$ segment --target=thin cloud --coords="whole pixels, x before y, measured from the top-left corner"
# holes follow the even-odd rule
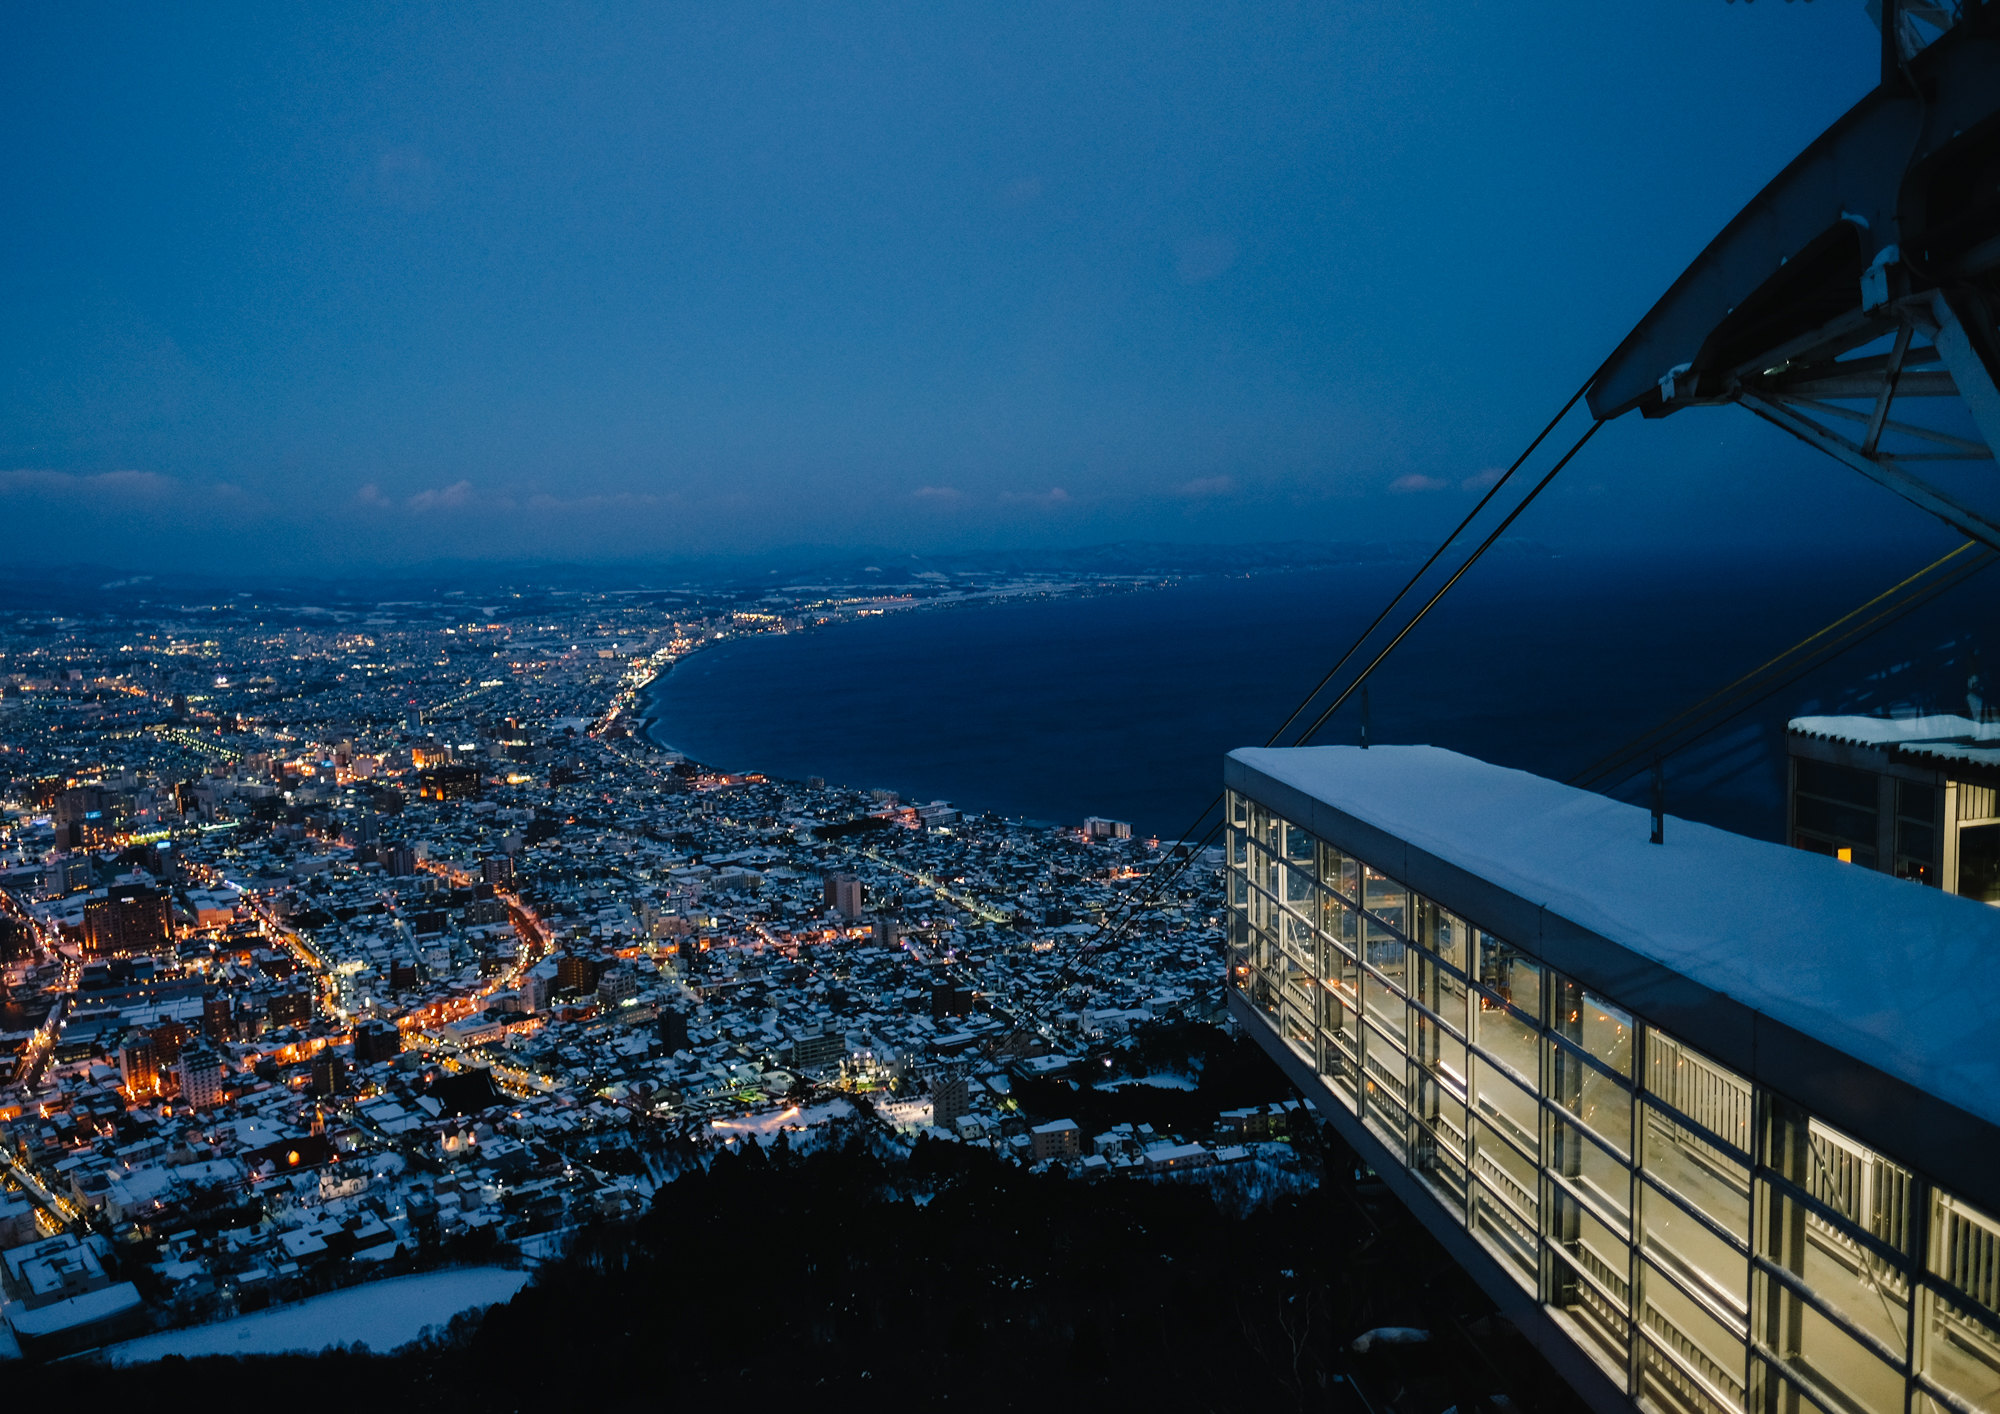
[[[1388,490],[1395,493],[1419,493],[1444,489],[1448,483],[1443,480],[1419,473],[1411,473],[1397,478],[1389,484]]]
[[[923,486],[915,489],[912,494],[915,499],[933,501],[949,501],[958,499],[962,493],[956,488],[948,486]]]
[[[1192,479],[1177,488],[1177,495],[1190,499],[1203,499],[1230,495],[1235,489],[1234,478],[1226,474]]]
[[[588,493],[569,497],[538,493],[521,496],[503,491],[486,492],[479,489],[467,478],[448,485],[421,490],[396,501],[384,493],[376,482],[367,483],[356,493],[355,504],[372,509],[392,509],[398,505],[412,512],[514,513],[524,510],[547,515],[572,515],[640,510],[679,500],[678,496],[639,492]]]
[[[1464,479],[1461,484],[1462,488],[1468,490],[1484,490],[1496,485],[1505,474],[1503,469],[1495,467],[1482,470]]]
[[[421,491],[409,497],[404,504],[413,511],[453,510],[462,509],[472,504],[474,497],[473,487],[469,480],[462,479],[448,486]]]
[[[1004,502],[1038,505],[1053,507],[1068,504],[1072,499],[1064,488],[1054,487],[1043,493],[1021,492],[1004,492],[1000,499]]]
[[[82,474],[36,469],[0,470],[0,494],[72,496],[165,496],[186,490],[185,484],[174,478],[148,471],[128,470]]]

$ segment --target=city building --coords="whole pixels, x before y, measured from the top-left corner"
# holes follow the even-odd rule
[[[555,959],[538,963],[523,974],[519,993],[522,1009],[531,1014],[546,1011],[559,982],[560,965]]]
[[[347,1088],[347,1065],[345,1059],[335,1050],[328,1048],[320,1051],[312,1057],[310,1072],[310,1088],[313,1094],[320,1097],[331,1097],[344,1093]]]
[[[418,797],[423,800],[446,801],[476,800],[480,797],[481,773],[476,767],[456,765],[440,765],[420,772],[418,778]]]
[[[604,969],[603,959],[583,953],[564,952],[556,960],[556,989],[561,992],[580,994],[595,992]]]
[[[117,797],[96,786],[81,786],[60,792],[54,797],[50,814],[57,846],[66,850],[101,843],[107,833],[110,816],[121,813]]]
[[[513,858],[505,854],[490,855],[481,861],[481,876],[484,883],[502,888],[511,887],[515,877],[515,866]]]
[[[296,1024],[309,1020],[313,1013],[314,996],[309,987],[289,987],[272,995],[268,1000],[267,1014],[274,1025]]]
[[[931,1094],[933,1105],[933,1124],[948,1129],[971,1112],[971,1092],[969,1078],[961,1073],[932,1079]]]
[[[151,1038],[142,1034],[126,1038],[119,1051],[121,1083],[129,1097],[148,1097],[158,1093],[160,1079],[160,1062],[156,1048]]]
[[[28,958],[35,953],[35,940],[32,926],[24,920],[0,915],[0,966]]]
[[[629,967],[617,965],[606,968],[598,978],[596,990],[599,1003],[608,1008],[616,1007],[636,998],[639,990],[638,975]]]
[[[227,993],[215,993],[204,998],[202,1012],[202,1031],[211,1041],[221,1043],[233,1039],[234,1025],[232,1005]]]
[[[179,1022],[170,1020],[162,1023],[153,1028],[148,1038],[155,1052],[158,1067],[163,1071],[178,1065],[184,1045],[194,1033],[186,1026]]]
[[[1795,846],[1988,903],[2000,903],[2000,723],[1941,714],[1914,717],[1812,716],[1788,723],[1788,838]]]
[[[1100,840],[1105,839],[1130,839],[1133,830],[1129,822],[1092,816],[1086,818],[1083,823],[1083,832],[1088,838]]]
[[[83,1239],[66,1233],[7,1250],[0,1259],[0,1281],[11,1298],[6,1319],[24,1353],[38,1359],[59,1356],[120,1339],[144,1327],[141,1298],[131,1282],[113,1282],[102,1263],[111,1248],[101,1235]]]
[[[932,985],[930,995],[930,1013],[934,1021],[963,1016],[972,1010],[974,995],[972,990],[954,979],[941,978]]]
[[[839,1064],[847,1054],[845,1036],[835,1031],[796,1035],[789,1046],[789,1057],[791,1068],[803,1072],[818,1071]]]
[[[401,1033],[393,1023],[379,1020],[362,1023],[354,1029],[352,1046],[356,1066],[371,1065],[394,1058],[401,1051]]]
[[[1427,747],[1241,749],[1227,757],[1230,1012],[1595,1410],[1842,1410],[1863,1414],[1990,1409],[2000,1382],[2000,1038],[1989,1003],[2000,913],[1826,858],[1669,818],[1655,846],[1646,810]]]
[[[1052,1159],[1065,1160],[1079,1157],[1081,1152],[1081,1130],[1074,1120],[1063,1119],[1031,1127],[1029,1133],[1033,1163]]]
[[[223,1102],[223,1056],[213,1047],[203,1041],[182,1048],[178,1062],[180,1102],[197,1110],[213,1108]]]
[[[846,920],[856,920],[862,916],[866,903],[866,885],[855,875],[844,872],[826,875],[822,884],[825,906]]]
[[[170,935],[170,908],[166,896],[158,890],[141,885],[113,885],[105,897],[88,899],[84,908],[84,945],[86,953],[94,957],[124,957],[156,951],[165,945]]]

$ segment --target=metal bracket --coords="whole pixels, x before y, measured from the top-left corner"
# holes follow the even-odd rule
[[[1841,437],[1790,407],[1765,395],[1745,389],[1738,392],[1735,399],[1755,414],[1840,461],[1956,529],[1965,536],[2000,551],[2000,524],[1952,497],[1909,472],[1894,457],[1864,453],[1860,445]]]
[[[2000,459],[2000,385],[2000,338],[1978,297],[1968,292],[1937,290],[1931,299],[1931,313],[1937,324],[1933,340],[1990,453]]]
[[[1855,470],[1980,543],[2000,550],[2000,521],[1970,507],[1913,472],[1911,463],[2000,459],[2000,341],[1978,295],[1940,290],[1898,301],[1880,310],[1872,330],[1854,315],[1837,319],[1783,351],[1786,360],[1738,371],[1727,395],[1760,417]],[[1897,397],[1957,396],[1965,402],[1982,440],[1976,441],[1889,417]],[[1895,320],[1893,345],[1887,353],[1841,360],[1840,355],[1890,331],[1887,319]],[[1883,453],[1881,443],[1887,433],[1928,445],[1932,450]],[[1828,425],[1833,419],[1862,424],[1858,441],[1839,435]],[[1869,410],[1838,406],[1832,399],[1868,400]],[[1919,335],[1930,343],[1912,347]]]

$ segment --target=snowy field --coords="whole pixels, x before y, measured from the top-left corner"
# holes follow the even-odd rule
[[[254,1355],[319,1351],[333,1345],[361,1343],[382,1354],[418,1339],[426,1326],[441,1326],[463,1310],[507,1301],[529,1280],[526,1272],[487,1267],[452,1269],[374,1282],[223,1322],[142,1337],[107,1348],[103,1357],[118,1365],[143,1363],[167,1356]]]
[[[822,1104],[802,1109],[796,1105],[777,1111],[711,1121],[711,1127],[716,1137],[727,1142],[746,1137],[768,1145],[782,1132],[807,1130],[839,1120],[850,1118],[855,1114],[854,1105],[843,1099],[835,1099]]]
[[[1094,1088],[1104,1091],[1113,1091],[1133,1085],[1164,1089],[1192,1092],[1199,1088],[1197,1081],[1190,1077],[1176,1073],[1160,1072],[1137,1077],[1123,1078],[1097,1083]]]

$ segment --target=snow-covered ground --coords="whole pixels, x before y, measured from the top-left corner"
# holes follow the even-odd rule
[[[1217,1163],[1154,1176],[1153,1182],[1199,1184],[1208,1187],[1220,1206],[1240,1217],[1286,1198],[1304,1194],[1318,1187],[1318,1176],[1288,1144],[1261,1140],[1234,1150],[1239,1154],[1248,1151],[1247,1161]]]
[[[420,1338],[426,1326],[442,1326],[461,1311],[509,1300],[528,1280],[528,1273],[498,1267],[449,1269],[366,1284],[219,1323],[146,1336],[109,1347],[103,1354],[112,1364],[139,1364],[166,1356],[251,1355],[320,1351],[330,1346],[359,1343],[384,1353]]]
[[[1133,1085],[1192,1092],[1198,1089],[1197,1081],[1187,1076],[1168,1072],[1160,1072],[1137,1077],[1122,1078],[1098,1083],[1095,1088],[1100,1090],[1111,1091]]]
[[[825,1103],[802,1109],[795,1105],[780,1111],[714,1120],[711,1124],[714,1135],[725,1142],[744,1137],[753,1137],[760,1143],[769,1144],[781,1131],[800,1131],[854,1116],[854,1105],[843,1099],[835,1099]]]

